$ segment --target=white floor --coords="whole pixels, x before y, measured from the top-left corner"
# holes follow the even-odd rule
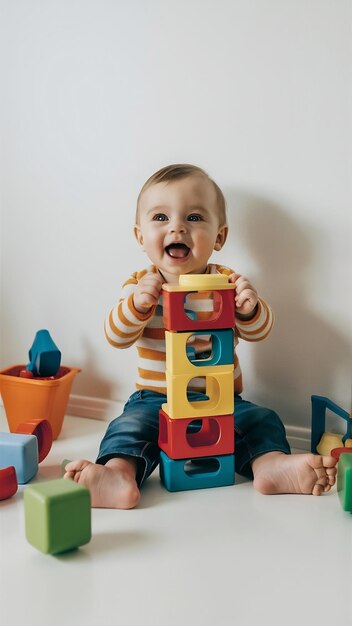
[[[293,625],[298,624],[352,626],[352,514],[343,512],[335,489],[329,494],[319,498],[304,496],[262,496],[254,491],[251,482],[239,479],[233,487],[173,493],[168,492],[161,486],[157,470],[144,486],[141,506],[131,511],[92,510],[92,541],[78,550],[59,556],[44,555],[28,544],[24,532],[23,485],[12,499],[0,502],[0,622],[4,625],[48,626],[109,624],[129,626],[189,625],[220,626],[247,624]],[[66,416],[62,433],[45,461],[41,464],[35,481],[60,477],[62,459],[83,457],[94,459],[106,422]],[[1,409],[0,431],[7,431],[7,424]]]

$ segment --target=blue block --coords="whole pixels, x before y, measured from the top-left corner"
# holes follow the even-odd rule
[[[24,484],[31,480],[36,474],[38,470],[38,446],[37,437],[33,435],[10,433],[1,433],[0,434],[0,469],[11,465],[15,467],[18,484]]]
[[[235,484],[235,455],[222,455],[211,457],[190,459],[174,460],[168,457],[162,450],[160,453],[160,478],[162,483],[169,492],[227,486]],[[214,468],[209,468],[209,463],[214,464]]]
[[[210,358],[200,358],[196,356],[195,351],[191,344],[186,347],[186,352],[189,359],[193,364],[200,367],[205,366],[226,365],[234,363],[234,336],[233,329],[215,330],[211,330],[207,331],[195,331],[193,335],[210,335],[212,342],[212,353]]]

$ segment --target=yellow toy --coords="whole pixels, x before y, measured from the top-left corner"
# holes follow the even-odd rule
[[[166,348],[166,369],[169,373],[174,375],[187,374],[194,376],[204,375],[225,372],[229,371],[229,364],[233,369],[234,357],[234,340],[232,328],[218,331],[209,331],[207,335],[202,332],[165,332]],[[196,354],[192,356],[188,355],[192,350],[192,343],[188,343],[190,339],[201,339],[209,336],[211,345],[211,353],[205,358],[196,359]]]
[[[234,290],[234,285],[228,282],[228,276],[217,274],[192,274],[188,275],[180,275],[178,285],[170,284],[163,284],[163,290],[170,292],[176,292],[183,291],[194,292],[218,290]]]
[[[316,448],[316,452],[320,455],[327,456],[331,455],[331,451],[336,448],[346,447],[347,448],[352,448],[352,439],[347,439],[343,443],[343,437],[335,433],[329,432],[324,432]]]
[[[182,375],[175,375],[171,374],[166,371],[167,389],[167,403],[162,405],[162,409],[166,413],[173,419],[188,417],[199,418],[210,416],[226,415],[234,412],[233,377],[233,366],[229,365],[227,371],[223,371],[218,374],[213,373],[206,376],[206,395],[210,398],[207,400],[194,402],[190,402],[187,398],[187,387],[193,376],[188,374]]]

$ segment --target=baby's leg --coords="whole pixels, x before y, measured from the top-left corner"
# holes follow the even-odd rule
[[[127,509],[135,507],[138,503],[140,498],[139,487],[155,468],[159,459],[158,439],[159,411],[162,403],[166,401],[166,396],[158,393],[144,392],[134,392],[126,404],[122,415],[110,422],[100,445],[97,463],[92,463],[86,460],[78,460],[67,464],[65,477],[86,486],[91,492],[92,507],[119,508]]]
[[[337,460],[330,456],[321,456],[308,453],[288,455],[281,452],[270,452],[260,456],[252,461],[252,469],[254,477],[254,486],[257,491],[266,495],[288,493],[320,495],[330,490],[335,483],[336,475],[336,466]]]
[[[131,458],[112,458],[104,465],[96,464],[86,460],[79,460],[70,462],[66,466],[66,472],[64,477],[72,480],[88,488],[91,495],[91,506],[99,508],[109,508],[128,509],[133,508],[138,505],[140,498],[140,493],[136,481],[137,463],[135,459]]]

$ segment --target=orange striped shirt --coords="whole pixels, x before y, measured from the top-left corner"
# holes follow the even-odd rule
[[[136,286],[146,273],[152,271],[157,273],[157,268],[153,266],[131,274],[130,278],[123,284],[121,296],[116,306],[112,308],[105,322],[105,337],[112,346],[123,349],[135,344],[138,352],[138,377],[136,381],[136,389],[147,389],[166,394],[166,383],[165,330],[163,322],[162,299],[161,295],[157,306],[143,314],[134,309],[133,294]],[[271,308],[263,299],[259,298],[256,314],[252,319],[244,321],[237,319],[234,336],[235,349],[240,339],[253,342],[264,340],[270,332],[273,325],[273,314]],[[187,304],[187,309],[195,311],[198,319],[205,319],[213,310],[213,303],[210,292],[200,292],[192,295]],[[234,367],[234,381],[235,393],[241,393],[243,388],[241,367],[235,350]],[[217,264],[209,264],[205,273],[230,275],[234,272],[230,268]],[[204,378],[200,377],[192,380],[189,389],[204,391]],[[197,352],[202,350],[201,340],[206,346],[205,338],[202,334],[193,344]]]

